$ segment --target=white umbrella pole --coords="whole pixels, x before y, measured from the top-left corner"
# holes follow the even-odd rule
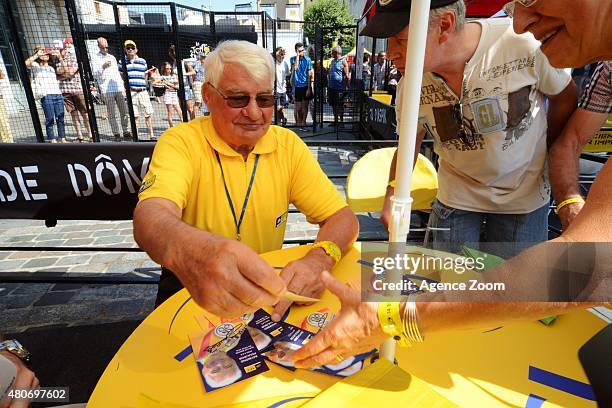
[[[389,235],[389,256],[395,256],[397,252],[403,255],[410,224],[411,205],[413,200],[411,196],[411,186],[420,101],[421,89],[430,7],[430,0],[412,0],[410,24],[407,47],[405,68],[401,93],[402,109],[399,113],[400,120],[398,130],[399,137],[395,178],[396,182],[395,195],[391,197],[392,205]],[[392,338],[381,344],[380,355],[393,363],[395,355],[395,342]],[[397,282],[401,280],[401,271],[394,271],[389,280],[391,282]]]

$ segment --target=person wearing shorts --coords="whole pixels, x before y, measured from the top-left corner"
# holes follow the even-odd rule
[[[144,110],[145,123],[148,129],[148,136],[150,140],[154,138],[151,114],[153,114],[153,109],[147,89],[147,61],[137,55],[138,50],[134,41],[127,39],[124,43],[125,56],[124,63],[121,67],[126,66],[135,120],[139,127],[139,119],[141,110]]]
[[[166,90],[163,97],[164,104],[166,105],[167,111],[167,120],[170,128],[173,126],[173,110],[175,110],[179,118],[179,121],[182,121],[182,111],[179,103],[178,94],[179,85],[178,76],[173,73],[173,67],[169,62],[165,62],[162,66],[161,73],[161,83],[165,86]]]
[[[63,96],[65,108],[70,114],[77,138],[77,141],[82,142],[85,140],[92,141],[87,108],[83,92],[77,59],[74,53],[74,47],[68,47],[73,41],[68,38],[63,41],[63,47],[60,51],[60,62],[56,70],[59,82],[59,86]],[[81,125],[79,117],[79,112],[87,132],[85,139],[83,138],[81,130]]]
[[[295,119],[297,126],[304,127],[306,126],[306,119],[308,115],[308,102],[306,98],[307,91],[309,86],[314,79],[314,73],[311,61],[309,57],[305,55],[304,43],[298,42],[295,46],[296,56],[290,58],[292,83],[294,89],[295,107],[294,111]]]

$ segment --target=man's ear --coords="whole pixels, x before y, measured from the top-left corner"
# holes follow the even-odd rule
[[[439,36],[438,43],[441,44],[445,43],[449,38],[452,32],[455,31],[456,25],[456,17],[454,13],[448,11],[443,14],[440,18],[436,32]]]
[[[209,88],[211,87],[206,86],[207,82],[205,82],[202,84],[201,93],[202,97],[207,106],[209,106],[210,95],[209,93],[210,89]]]

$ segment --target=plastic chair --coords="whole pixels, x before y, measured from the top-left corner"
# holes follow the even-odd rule
[[[354,164],[347,178],[346,191],[347,202],[354,212],[382,212],[391,162],[397,148],[383,148],[368,152]],[[431,203],[436,197],[438,185],[437,173],[432,163],[424,156],[419,154],[413,175],[411,192],[413,199],[412,210],[426,210],[431,209]]]

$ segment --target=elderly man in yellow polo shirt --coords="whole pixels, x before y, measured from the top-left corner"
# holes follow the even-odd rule
[[[164,288],[176,276],[200,306],[217,315],[233,316],[265,306],[277,304],[272,317],[278,320],[291,303],[280,299],[285,290],[311,297],[319,297],[324,289],[319,276],[323,270],[331,270],[356,239],[359,227],[356,218],[301,139],[293,131],[270,125],[274,107],[273,87],[275,71],[273,59],[263,48],[245,41],[224,41],[205,60],[206,81],[201,90],[211,114],[167,130],[157,142],[148,172],[143,181],[134,215],[134,238],[151,258],[174,273],[163,272],[159,287],[163,298],[179,288]],[[302,258],[287,265],[279,275],[257,254],[282,248],[289,204],[293,204],[313,223],[319,224],[320,229],[312,249]]]

